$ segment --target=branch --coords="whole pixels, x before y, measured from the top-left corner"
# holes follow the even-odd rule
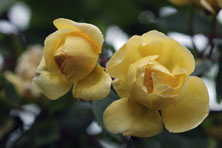
[[[216,15],[213,15],[213,18],[211,28],[211,33],[209,37],[207,38],[209,38],[210,50],[208,57],[209,58],[211,58],[212,57],[213,49],[215,45],[213,41],[214,38],[216,33],[216,21],[217,23],[216,19]]]

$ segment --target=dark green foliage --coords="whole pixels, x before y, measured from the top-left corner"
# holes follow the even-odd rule
[[[220,62],[219,65],[219,70],[217,74],[216,81],[216,85],[217,99],[218,103],[221,103],[222,99],[222,62]]]

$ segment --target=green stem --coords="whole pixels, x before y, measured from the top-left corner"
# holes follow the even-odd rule
[[[190,10],[189,18],[188,23],[188,30],[192,40],[192,44],[194,49],[198,54],[198,57],[201,58],[203,57],[203,54],[200,52],[199,51],[196,46],[193,38],[194,34],[194,21],[195,9],[195,5],[193,4]]]
[[[210,33],[209,37],[210,51],[208,57],[209,58],[211,59],[213,52],[214,47],[215,45],[213,41],[214,38],[216,33],[216,21],[217,23],[216,19],[216,15],[213,15],[213,18],[211,28],[211,35]]]

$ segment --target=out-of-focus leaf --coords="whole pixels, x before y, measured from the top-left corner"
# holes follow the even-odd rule
[[[119,134],[112,134],[107,131],[104,127],[103,122],[103,114],[106,108],[114,101],[118,99],[118,96],[111,90],[110,94],[104,99],[102,100],[96,100],[92,102],[92,108],[96,122],[98,123],[103,130],[103,135],[102,133],[103,138],[107,138],[112,140],[116,140],[116,142],[119,142],[123,140],[123,137]]]
[[[96,100],[92,102],[92,107],[96,122],[101,126],[103,127],[103,114],[106,108],[114,101],[118,99],[118,97],[112,90],[110,93],[105,99],[101,100]]]
[[[189,9],[191,9],[192,8],[189,8],[185,9],[177,9],[177,13],[173,14],[169,16],[160,18],[159,23],[160,27],[167,31],[168,32],[178,32],[188,34],[190,33],[189,27],[190,19]],[[203,33],[209,34],[211,30],[211,28],[212,22],[211,24],[212,18],[207,16],[202,13],[198,12],[195,12],[193,18],[193,29],[194,33],[199,34],[197,33],[205,34]],[[218,23],[217,24],[217,32],[221,31],[222,25]]]
[[[5,99],[0,97],[0,126],[4,124],[6,119],[8,118],[10,110],[10,107],[6,104],[5,103]]]
[[[7,100],[9,100],[11,104],[12,103],[15,105],[20,103],[21,101],[21,100],[18,95],[16,91],[15,90],[14,86],[13,85],[8,83],[9,84],[5,84],[5,91]]]
[[[49,115],[51,116],[57,112],[58,112],[65,109],[66,108],[76,101],[72,96],[72,94],[70,90],[69,93],[68,93],[60,98],[56,100],[48,100],[46,107],[49,109]]]
[[[41,146],[57,140],[59,139],[59,128],[57,123],[51,120],[47,120],[45,121],[37,122],[26,132],[20,137],[16,140],[12,147],[17,148],[24,148],[24,146],[26,147],[33,148]]]
[[[14,124],[12,119],[11,118],[7,118],[9,119],[6,119],[3,125],[0,125],[0,139],[8,132],[13,128],[13,124]]]
[[[170,133],[166,131],[162,131],[159,135],[145,139],[137,139],[134,144],[136,148],[152,147],[153,148],[190,148],[208,148],[208,144],[206,140],[202,138],[189,138],[184,136],[180,134]]]
[[[15,0],[0,0],[0,16],[1,14],[1,13],[7,9]]]
[[[169,32],[171,31],[184,33],[188,33],[188,21],[187,23],[189,15],[185,10],[185,12],[183,11],[179,11],[176,13],[166,17],[160,18],[159,23],[160,27]]]
[[[93,115],[91,111],[90,104],[86,102],[75,102],[77,103],[73,103],[69,106],[68,106],[61,111],[56,114],[55,117],[64,129],[65,130],[69,132],[76,132],[80,131],[85,130],[87,126],[91,123],[93,119]]]
[[[214,63],[212,61],[208,60],[203,60],[205,61],[199,61],[201,62],[197,63],[195,70],[192,74],[192,75],[197,76],[201,75],[205,72],[209,70],[213,65]]]
[[[217,97],[217,101],[219,104],[222,100],[222,62],[220,62],[219,65],[219,69],[216,79],[216,89]]]
[[[15,88],[9,83],[4,81],[2,82],[4,85],[4,89],[3,87],[1,91],[0,102],[0,126],[2,122],[1,121],[5,119],[6,119],[9,114],[10,110],[13,108],[19,107],[19,104],[20,106],[22,100],[21,100],[17,94],[17,91],[16,93]]]

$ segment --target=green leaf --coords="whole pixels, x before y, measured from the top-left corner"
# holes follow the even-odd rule
[[[198,137],[194,137],[190,138],[185,136],[181,134],[169,133],[170,132],[163,130],[159,135],[145,139],[136,139],[135,143],[134,144],[136,148],[142,148],[146,147],[159,148],[196,148],[198,147],[203,148],[208,148],[208,144],[206,140],[202,138]]]
[[[111,103],[119,98],[114,92],[114,91],[111,90],[110,94],[104,99],[102,100],[96,100],[92,102],[92,109],[94,114],[95,120],[100,126],[103,130],[102,136],[104,139],[104,137],[111,140],[111,141],[114,140],[116,142],[120,142],[124,140],[122,136],[119,134],[112,134],[107,131],[104,127],[103,122],[103,114],[105,110]]]
[[[192,75],[197,76],[201,75],[205,72],[207,71],[212,67],[214,63],[212,61],[208,60],[204,60],[200,62],[196,65],[195,71],[192,73]]]
[[[190,18],[190,12],[189,12],[191,8],[189,7],[185,8],[187,9],[177,9],[177,13],[171,15],[166,17],[160,18],[159,22],[159,26],[168,32],[172,32],[171,31],[175,32],[179,32],[187,34],[191,33],[190,32],[189,28]],[[209,17],[198,11],[195,11],[193,18],[193,29],[195,34],[202,33],[200,34],[206,33],[207,35],[210,31],[212,23],[211,22],[213,18],[211,17]],[[221,31],[222,25],[217,23],[217,31]]]
[[[59,112],[56,113],[54,118],[55,118],[65,130],[69,132],[73,131],[77,132],[78,131],[82,132],[93,120],[93,115],[91,111],[90,104],[87,102],[77,102],[71,104]]]
[[[21,106],[22,101],[21,97],[20,99],[13,85],[8,82],[4,81],[3,83],[4,87],[2,90],[3,96],[2,94],[2,98],[0,98],[0,104],[4,104],[5,106],[6,107],[10,109],[10,108],[14,108],[19,106],[20,104]]]
[[[96,100],[92,102],[92,107],[95,118],[95,119],[100,126],[103,127],[103,114],[106,108],[114,101],[118,99],[118,97],[112,90],[110,93],[105,99],[101,100]]]
[[[19,137],[12,146],[12,147],[19,148],[27,147],[32,148],[45,145],[55,141],[59,139],[59,127],[57,123],[52,120],[44,120],[46,121],[37,122],[26,132]]]
[[[219,65],[219,69],[216,79],[216,89],[217,97],[217,101],[219,104],[222,100],[222,62],[220,62]]]
[[[46,109],[47,107],[49,111],[49,115],[52,116],[58,112],[67,108],[76,101],[72,96],[72,92],[70,90],[69,92],[60,98],[56,100],[48,100],[46,105]]]
[[[188,33],[188,21],[189,13],[188,15],[187,11],[179,11],[178,9],[178,12],[169,16],[160,18],[159,22],[159,26],[165,30],[167,30],[169,32],[171,31],[184,33]]]

